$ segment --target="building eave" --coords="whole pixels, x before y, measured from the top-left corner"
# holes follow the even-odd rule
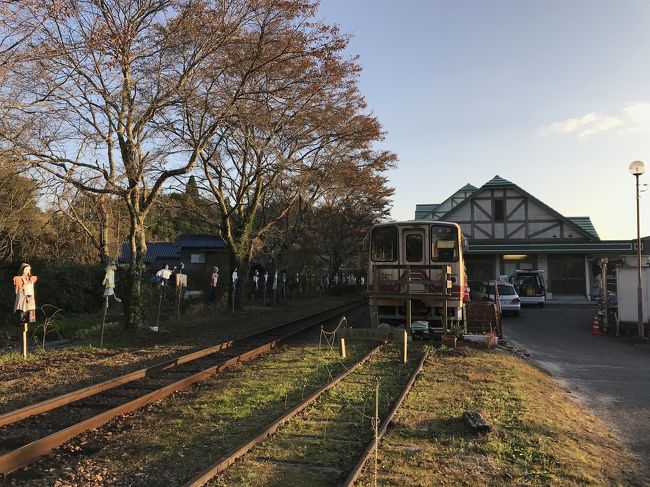
[[[525,242],[515,243],[485,243],[469,242],[467,252],[469,255],[478,254],[513,254],[546,253],[550,254],[557,253],[567,254],[604,253],[609,253],[632,254],[635,252],[633,242],[629,241],[601,241],[596,242],[592,241],[574,242],[530,243]]]

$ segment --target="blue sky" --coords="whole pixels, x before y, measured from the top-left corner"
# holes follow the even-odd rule
[[[396,188],[392,218],[412,219],[416,203],[439,203],[468,182],[479,187],[497,174],[515,183],[566,216],[590,216],[602,239],[629,239],[636,238],[635,183],[627,168],[632,160],[645,160],[648,171],[640,183],[650,182],[650,1],[644,0],[391,0],[321,0],[319,17],[353,36],[347,52],[361,58],[360,88],[388,135],[382,147],[398,153],[399,167],[389,173],[390,184]],[[641,235],[650,235],[650,191],[641,195]]]

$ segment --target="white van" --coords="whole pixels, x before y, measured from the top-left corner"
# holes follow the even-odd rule
[[[514,278],[514,286],[520,298],[522,305],[536,305],[543,308],[546,299],[546,288],[544,271],[538,270],[516,270]]]

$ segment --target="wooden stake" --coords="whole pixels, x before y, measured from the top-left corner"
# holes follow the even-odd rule
[[[407,363],[408,357],[408,333],[405,329],[403,332],[403,336],[402,357],[402,363]]]
[[[410,298],[407,301],[407,307],[406,311],[407,313],[407,317],[406,330],[411,334],[412,320],[412,303]],[[411,277],[410,266],[407,266],[407,293],[410,297],[411,290]]]
[[[27,354],[27,339],[28,327],[28,323],[23,323],[23,336],[22,334],[23,342],[23,358],[25,358],[26,360]]]
[[[374,425],[374,454],[375,458],[374,467],[374,486],[377,487],[378,458],[378,438],[379,416],[379,381],[377,378],[376,387],[376,397]]]
[[[346,358],[346,351],[345,338],[340,338],[339,341],[339,346],[340,354],[341,358]]]
[[[156,328],[155,332],[159,330],[159,325],[160,317],[161,305],[165,288],[166,287],[162,286],[160,291],[158,308],[156,324]]]
[[[109,296],[105,296],[104,310],[103,317],[102,321],[100,339],[100,347],[104,346],[103,345],[103,341],[105,325],[106,315],[107,317],[107,312],[109,304]]]

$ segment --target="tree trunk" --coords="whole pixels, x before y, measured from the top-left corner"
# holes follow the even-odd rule
[[[129,240],[131,255],[129,266],[127,285],[127,292],[125,298],[125,324],[127,328],[136,328],[144,323],[144,303],[141,291],[141,283],[144,266],[144,258],[147,248],[145,235],[144,220],[139,218],[132,218],[129,236]]]
[[[109,253],[109,227],[108,214],[106,206],[108,204],[105,195],[101,195],[97,198],[98,204],[97,210],[99,219],[99,250],[98,248],[100,262],[103,267],[109,264],[111,260],[111,257]]]

